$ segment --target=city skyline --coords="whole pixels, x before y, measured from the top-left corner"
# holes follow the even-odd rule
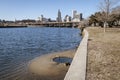
[[[61,11],[61,15],[63,19],[65,15],[69,15],[72,16],[71,12],[73,11],[71,10],[76,10],[81,13],[83,13],[83,18],[86,18],[98,11],[99,11],[98,6],[101,1],[95,0],[93,1],[81,0],[82,1],[76,0],[67,1],[63,0],[55,0],[57,1],[53,0],[28,0],[30,1],[24,0],[11,0],[13,1],[7,0],[1,0],[0,7],[1,12],[0,15],[0,19],[11,20],[15,20],[15,19],[19,20],[24,19],[37,19],[37,17],[39,17],[42,13],[45,17],[53,19],[56,19],[58,10],[59,8]],[[119,5],[120,3],[116,4]]]

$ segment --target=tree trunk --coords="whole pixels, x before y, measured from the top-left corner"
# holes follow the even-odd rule
[[[107,22],[105,20],[104,25],[104,34],[106,32]]]

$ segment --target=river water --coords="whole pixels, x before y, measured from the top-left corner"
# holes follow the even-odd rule
[[[81,39],[80,32],[80,30],[79,29],[71,28],[48,28],[44,27],[40,28],[35,27],[37,28],[0,28],[0,80],[31,80],[29,79],[31,78],[27,79],[28,75],[25,75],[28,73],[27,68],[27,66],[28,62],[36,57],[46,54],[54,52],[67,50],[69,49],[73,49],[77,46],[78,46]]]

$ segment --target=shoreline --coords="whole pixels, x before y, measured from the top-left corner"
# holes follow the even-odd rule
[[[29,26],[23,25],[15,25],[11,26],[13,25],[10,25],[6,26],[0,26],[0,28],[24,28]]]
[[[120,29],[112,28],[107,28],[106,33],[103,33],[103,28],[100,28],[88,27],[87,30],[89,32],[90,36],[88,40],[88,49],[87,62],[86,79],[87,80],[99,79],[98,80],[104,79],[107,80],[105,79],[113,80],[113,77],[116,80],[118,80],[120,78],[119,74],[115,74],[118,73],[119,73],[119,68],[120,70],[118,63],[119,65],[119,60],[120,58],[118,53],[120,52],[119,47],[120,49],[120,37],[118,37],[120,33]],[[37,75],[37,79],[35,80],[64,80],[66,74],[69,68],[69,66],[67,66],[63,63],[57,64],[59,63],[53,62],[53,60],[52,59],[56,57],[68,57],[73,58],[75,54],[77,49],[73,49],[75,50],[71,50],[59,52],[45,55],[38,57],[31,61],[29,65],[29,69],[34,73],[32,75],[36,77]],[[70,55],[71,54],[73,55]],[[32,65],[34,66],[31,66]]]
[[[66,73],[67,73],[71,63],[62,63],[54,62],[53,59],[57,57],[65,57],[74,59],[72,58],[74,57],[76,52],[78,48],[77,46],[76,48],[68,50],[63,51],[55,52],[48,54],[47,54],[37,57],[34,59],[30,61],[29,60],[28,66],[28,70],[33,79],[38,80],[64,80],[64,79],[66,75]],[[82,35],[83,35],[82,31],[81,34]]]
[[[29,72],[30,72],[32,77],[43,80],[63,80],[69,68],[69,66],[66,66],[65,63],[58,63],[53,61],[53,58],[58,57],[64,57],[73,58],[76,51],[76,49],[72,49],[72,50],[63,51],[59,52],[56,52],[44,55],[37,57],[29,62],[28,66],[29,68]]]

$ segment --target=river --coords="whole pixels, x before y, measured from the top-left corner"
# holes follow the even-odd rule
[[[54,52],[67,50],[76,48],[79,44],[81,40],[80,31],[79,29],[73,28],[51,28],[43,27],[39,28],[38,27],[34,28],[0,28],[0,80],[30,80],[26,78],[29,76],[27,75],[26,75],[28,71],[27,70],[27,66],[28,62],[36,57],[46,54],[48,54]]]

